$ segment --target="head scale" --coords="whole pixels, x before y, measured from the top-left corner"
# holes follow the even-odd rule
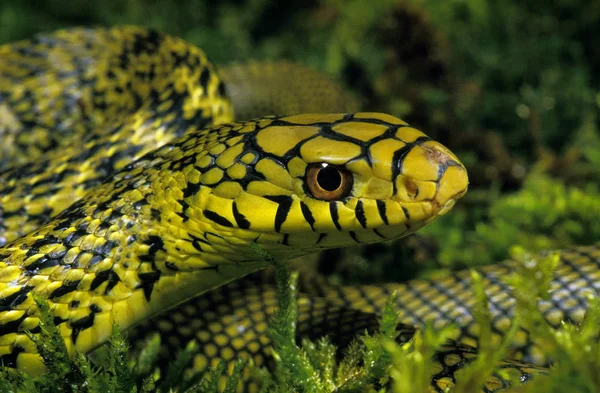
[[[248,245],[254,240],[275,255],[287,258],[323,249],[399,238],[413,232],[448,211],[466,191],[468,182],[465,167],[448,149],[395,117],[374,113],[351,114],[314,114],[267,118],[219,127],[208,132],[201,147],[189,145],[187,151],[198,151],[182,170],[186,184],[182,187],[187,229],[189,233],[206,241],[206,253],[229,254],[227,248],[231,246],[233,260],[256,259]]]

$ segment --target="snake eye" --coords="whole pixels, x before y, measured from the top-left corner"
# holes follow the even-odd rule
[[[351,173],[344,168],[323,163],[317,164],[310,164],[307,169],[306,176],[306,182],[309,192],[317,199],[330,201],[333,200],[339,200],[347,197],[352,190],[353,180]]]

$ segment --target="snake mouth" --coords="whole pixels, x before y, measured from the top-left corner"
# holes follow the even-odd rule
[[[464,195],[464,192],[463,194],[447,201],[447,202],[442,205],[436,204],[437,216],[442,216],[448,213],[454,206],[458,199]]]
[[[438,189],[434,200],[432,201],[437,208],[439,216],[445,214],[453,207],[456,202],[466,194],[469,182],[467,172],[464,166],[460,165],[454,165],[446,168],[438,184]]]

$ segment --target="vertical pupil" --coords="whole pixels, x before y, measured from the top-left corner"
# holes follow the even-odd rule
[[[327,191],[335,191],[340,187],[342,180],[341,176],[338,170],[334,168],[330,167],[324,167],[318,172],[317,179],[319,186],[323,189]]]

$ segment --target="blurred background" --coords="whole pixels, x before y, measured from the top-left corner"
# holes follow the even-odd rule
[[[183,38],[203,48],[216,64],[229,64],[256,59],[293,60],[325,73],[362,97],[364,109],[390,113],[400,117],[451,148],[466,163],[471,179],[470,193],[450,213],[422,232],[397,243],[368,246],[359,250],[327,252],[317,259],[320,269],[345,282],[359,281],[401,280],[508,259],[512,246],[520,245],[530,250],[565,247],[571,244],[588,244],[600,240],[600,45],[600,2],[592,0],[503,0],[291,0],[284,2],[261,0],[204,1],[200,0],[105,0],[101,2],[78,0],[0,0],[0,44],[28,38],[38,32],[73,26],[136,24],[155,28]]]

